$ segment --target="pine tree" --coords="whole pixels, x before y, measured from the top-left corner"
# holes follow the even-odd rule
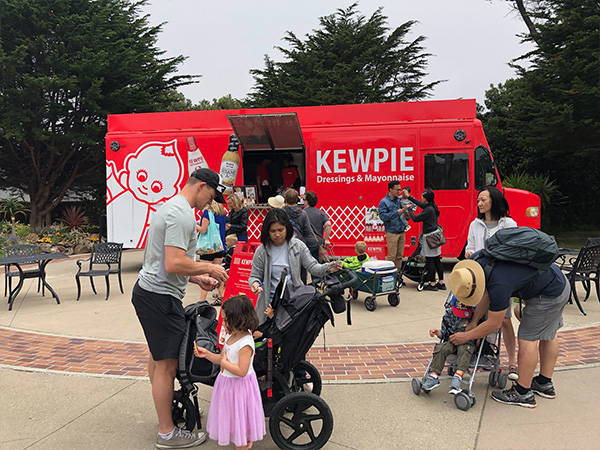
[[[31,224],[36,228],[49,224],[51,212],[68,191],[82,191],[98,189],[105,177],[104,135],[106,131],[106,117],[108,113],[150,112],[165,109],[174,101],[180,100],[175,88],[193,82],[193,77],[173,74],[184,58],[180,56],[168,58],[155,45],[161,26],[150,26],[146,17],[140,14],[145,1],[113,0],[0,0],[0,188],[18,188],[30,196]]]
[[[410,42],[407,37],[416,21],[408,21],[390,31],[387,25],[387,18],[379,7],[368,19],[357,11],[357,3],[345,9],[338,9],[334,14],[320,18],[320,27],[309,34],[302,40],[289,30],[283,40],[289,47],[276,47],[284,54],[284,61],[277,62],[265,55],[265,69],[250,70],[256,82],[248,100],[251,105],[264,107],[363,103],[417,100],[429,97],[431,89],[442,81],[424,82],[429,54],[424,52],[424,36],[419,36]]]
[[[562,209],[555,211],[555,218],[573,224],[579,222],[600,223],[600,183],[596,182],[600,169],[600,9],[596,0],[545,0],[528,3],[529,30],[523,39],[534,44],[535,49],[512,62],[519,77],[487,90],[485,103],[488,110],[483,116],[490,143],[501,167],[509,174],[521,171],[548,176],[558,182],[561,192],[569,198],[569,215]]]

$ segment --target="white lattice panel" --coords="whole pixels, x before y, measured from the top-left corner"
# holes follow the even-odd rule
[[[332,231],[331,236],[333,240],[341,240],[345,239],[352,240],[356,240],[364,236],[365,228],[365,218],[366,208],[363,206],[348,206],[346,207],[325,207],[323,209],[328,216],[332,224]]]
[[[247,232],[249,240],[260,240],[260,235],[263,221],[267,214],[270,208],[262,208],[258,209],[254,208],[249,208]]]
[[[322,208],[329,217],[332,223],[332,232],[331,236],[333,240],[356,240],[363,237],[365,232],[365,219],[366,207],[362,206],[349,206],[345,207],[326,207]],[[259,240],[262,224],[269,208],[260,209],[249,209],[248,226],[248,235],[250,240]]]

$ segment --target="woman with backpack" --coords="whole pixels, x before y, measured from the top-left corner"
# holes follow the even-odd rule
[[[435,196],[434,192],[427,188],[422,195],[422,202],[411,196],[407,197],[412,203],[423,209],[422,213],[415,215],[407,204],[402,208],[405,214],[409,216],[414,222],[423,222],[423,229],[420,237],[421,251],[421,255],[426,258],[426,283],[423,289],[428,291],[447,290],[444,281],[444,273],[441,258],[441,244],[435,247],[431,245],[432,237],[444,237],[438,224],[438,220],[440,212],[434,200]],[[436,283],[436,271],[438,276],[438,280]]]
[[[485,248],[485,241],[495,234],[500,229],[517,227],[517,223],[509,216],[509,206],[507,201],[501,191],[491,185],[483,188],[479,191],[477,200],[478,216],[471,223],[469,228],[467,245],[465,251],[465,257],[469,258],[476,252]],[[511,318],[513,309],[509,308],[502,323],[502,335],[505,347],[508,353],[509,379],[514,381],[518,380],[515,333]]]

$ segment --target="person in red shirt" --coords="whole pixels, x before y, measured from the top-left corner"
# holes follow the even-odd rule
[[[293,160],[291,157],[287,157],[284,162],[284,166],[281,172],[282,181],[283,183],[283,189],[292,188],[298,189],[301,184],[300,176],[297,167],[293,165]]]
[[[266,203],[268,198],[272,195],[273,188],[269,174],[268,165],[272,162],[266,158],[261,161],[261,162],[256,169],[256,180],[258,191],[258,197],[260,203]]]

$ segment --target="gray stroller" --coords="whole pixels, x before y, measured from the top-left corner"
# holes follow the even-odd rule
[[[508,374],[503,371],[500,365],[501,331],[499,330],[489,334],[486,338],[480,339],[477,350],[473,355],[469,366],[471,374],[467,387],[454,395],[454,402],[456,407],[463,411],[469,410],[476,402],[472,387],[477,373],[478,369],[489,371],[488,382],[491,387],[505,388],[508,381]],[[418,395],[422,392],[429,394],[430,391],[422,389],[425,378],[429,373],[432,361],[430,360],[423,377],[416,377],[411,380],[411,386],[414,394]],[[452,377],[456,370],[457,359],[455,354],[449,356],[446,361],[448,375]],[[445,308],[452,298],[452,294],[450,293],[445,304]]]

